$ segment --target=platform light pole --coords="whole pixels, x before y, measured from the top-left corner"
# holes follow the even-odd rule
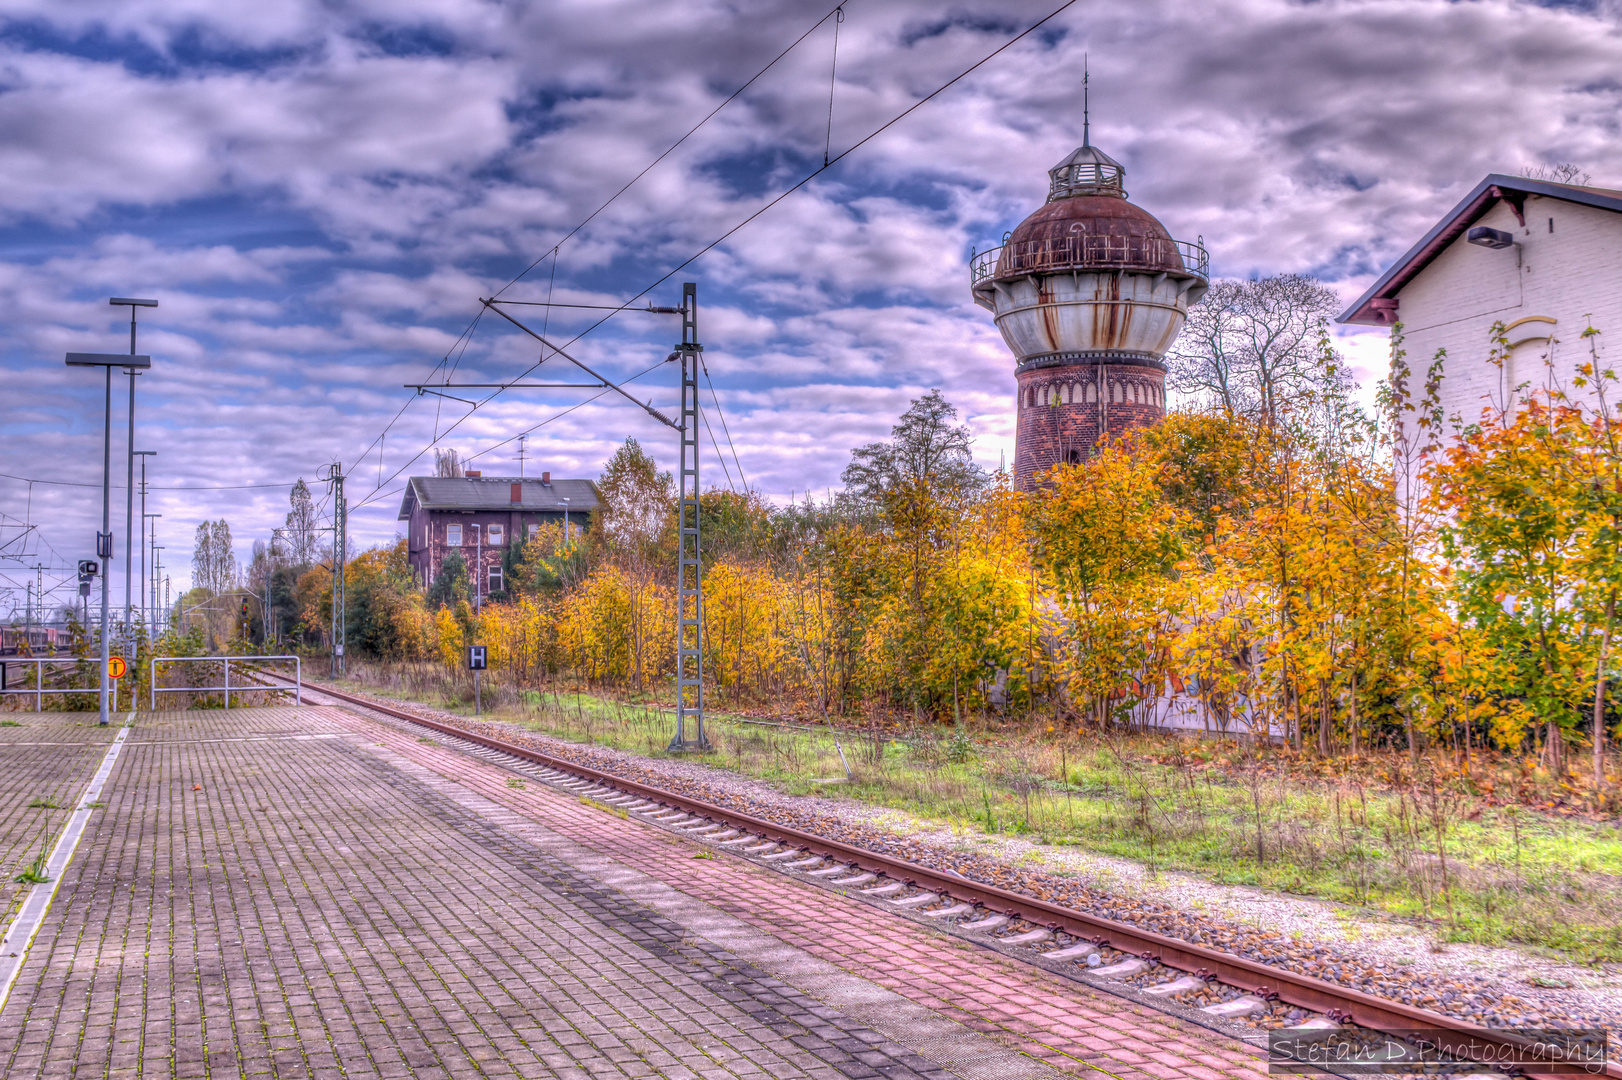
[[[108,708],[110,644],[110,595],[108,577],[114,550],[113,535],[110,525],[110,442],[111,374],[113,367],[144,370],[149,369],[151,364],[150,356],[132,354],[66,353],[65,364],[77,367],[100,367],[104,369],[104,451],[102,528],[97,537],[97,555],[101,563],[101,610],[100,643],[101,663],[99,697],[99,724],[105,726],[109,723]]]
[[[127,369],[129,382],[127,461],[127,487],[125,565],[124,581],[125,590],[124,622],[126,635],[130,632],[133,599],[132,574],[133,545],[130,541],[135,536],[134,523],[134,461],[137,453],[134,449],[136,386],[137,369],[132,366]],[[159,301],[152,299],[114,297],[109,299],[110,306],[127,306],[130,311],[130,356],[136,355],[137,327],[137,310],[142,307],[156,308]]]

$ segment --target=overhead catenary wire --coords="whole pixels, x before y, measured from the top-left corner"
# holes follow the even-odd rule
[[[839,31],[845,17],[842,4],[835,12],[835,20],[830,77],[830,88],[825,143],[824,166],[828,166],[831,147],[831,134],[837,74],[837,58],[839,38]]]
[[[557,257],[562,245],[577,234],[729,104],[735,100],[832,16],[843,11],[843,1],[825,14],[677,140],[535,260],[493,295],[499,296],[524,277],[550,255],[553,260],[551,282],[555,283]],[[435,366],[435,372],[443,368],[459,344],[464,354],[486,308],[482,305],[457,340]],[[415,398],[408,398],[379,434],[355,460],[363,460],[397,422]],[[436,399],[434,432],[437,444],[441,403]],[[553,290],[549,283],[548,302]]]
[[[541,263],[550,252],[555,257],[559,248],[577,234],[643,177],[683,144],[723,109],[735,100],[832,16],[838,15],[842,19],[843,0],[821,17],[769,62],[694,125],[620,189],[571,230],[555,244],[493,295],[499,297]]]
[[[597,393],[533,425],[525,430],[491,445],[463,460],[472,461],[540,428],[548,425],[606,395],[610,391],[606,388]],[[403,491],[403,487],[380,493],[381,484],[351,508],[351,512]],[[383,483],[390,483],[434,445],[430,444],[388,477]],[[661,361],[626,379],[622,385],[633,382],[663,365]]]
[[[725,457],[721,452],[718,443],[708,416],[701,408],[695,408],[695,412],[702,419],[705,429],[709,436],[716,453],[717,460],[720,464],[727,479],[727,486],[730,491],[736,492],[737,488],[732,479],[731,471],[727,464]]]
[[[717,415],[720,420],[733,457],[734,463],[737,467],[741,484],[746,492],[748,487],[743,468],[732,439],[724,413],[720,405],[716,391],[701,355],[700,360],[700,368],[703,373],[714,403]],[[720,455],[719,447],[717,448],[718,458]]]
[[[572,344],[592,332],[666,282],[856,151],[1073,6],[1079,0],[1065,0],[1060,5],[880,125],[836,155],[831,156],[826,164],[813,169],[798,181],[750,213],[625,301],[572,337],[564,345]],[[497,397],[503,390],[499,388],[494,390],[441,434],[437,432],[433,441],[410,460],[415,460],[456,429],[480,407]],[[516,382],[528,376],[547,359],[544,355],[511,381]],[[547,257],[544,253],[501,291],[507,289]],[[409,466],[409,462],[389,478],[391,479]]]
[[[282,483],[264,484],[220,485],[172,485],[168,486],[148,485],[147,491],[212,491],[290,488],[292,484]],[[89,488],[101,488],[103,484],[91,482],[73,482],[32,478],[6,473],[0,473],[0,478],[35,484]],[[112,490],[123,490],[126,485],[110,484]]]

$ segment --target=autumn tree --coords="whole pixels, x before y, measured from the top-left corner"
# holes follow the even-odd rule
[[[983,472],[972,461],[972,436],[967,425],[956,424],[958,410],[935,388],[914,401],[892,429],[891,440],[867,444],[856,449],[841,478],[845,486],[843,496],[859,510],[876,512],[897,493],[914,490],[928,497],[955,490],[974,490],[986,480]]]
[[[235,587],[238,576],[238,565],[234,553],[229,523],[223,518],[216,521],[200,522],[195,532],[192,571],[193,586],[203,588],[217,594],[225,592]]]
[[[599,506],[593,518],[591,532],[613,566],[614,575],[599,579],[596,571],[588,580],[608,594],[621,598],[635,684],[640,690],[657,666],[654,647],[668,619],[666,602],[659,594],[661,571],[674,562],[674,483],[670,472],[659,472],[655,462],[634,438],[628,438],[609,460],[598,482]]]
[[[431,608],[442,608],[460,601],[464,603],[471,594],[466,563],[459,550],[452,548],[442,561],[440,570],[428,590],[427,601]]]
[[[299,567],[311,565],[319,559],[319,527],[312,496],[306,484],[301,477],[293,486],[290,492],[290,509],[285,519],[284,531],[287,539],[288,548],[286,555],[291,565]],[[274,554],[276,547],[274,539],[272,545]]]
[[[1596,745],[1602,745],[1605,672],[1622,573],[1622,464],[1606,391],[1615,382],[1611,372],[1597,370],[1597,349],[1593,362],[1581,366],[1580,383],[1595,386],[1597,406],[1578,405],[1561,390],[1541,391],[1514,409],[1501,409],[1464,428],[1429,478],[1432,498],[1446,516],[1441,530],[1447,557],[1458,571],[1458,603],[1517,669],[1511,692],[1525,700],[1542,722],[1544,763],[1561,773],[1567,771],[1566,745],[1586,718]],[[1596,785],[1603,782],[1602,766],[1596,770]]]
[[[435,476],[443,478],[450,478],[463,477],[465,473],[465,464],[458,451],[452,448],[436,448],[434,452],[435,462]]]
[[[1251,280],[1218,280],[1191,311],[1168,357],[1171,387],[1204,407],[1214,407],[1229,416],[1248,415],[1274,423],[1285,409],[1332,385],[1343,385],[1347,379],[1337,366],[1323,363],[1329,324],[1339,308],[1338,296],[1329,288],[1311,277],[1289,274]]]

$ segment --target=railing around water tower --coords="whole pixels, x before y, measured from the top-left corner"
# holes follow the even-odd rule
[[[1202,243],[1154,237],[1133,237],[1087,234],[1007,244],[974,254],[970,263],[971,287],[991,278],[1073,270],[1116,270],[1184,273],[1209,280],[1209,256]]]

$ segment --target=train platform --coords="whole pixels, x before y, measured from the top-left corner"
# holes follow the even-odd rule
[[[16,976],[0,1006],[0,1076],[17,1077],[607,1077],[1048,1078],[1256,1080],[1266,1068],[1256,1047],[1027,965],[617,814],[391,724],[332,706],[141,714],[122,737],[77,714],[11,714],[20,726],[0,729],[0,793],[8,904],[3,931]],[[49,884],[11,883],[48,833],[85,820],[73,858]],[[33,900],[54,891],[29,944],[18,941]],[[100,777],[95,805],[77,809]]]

